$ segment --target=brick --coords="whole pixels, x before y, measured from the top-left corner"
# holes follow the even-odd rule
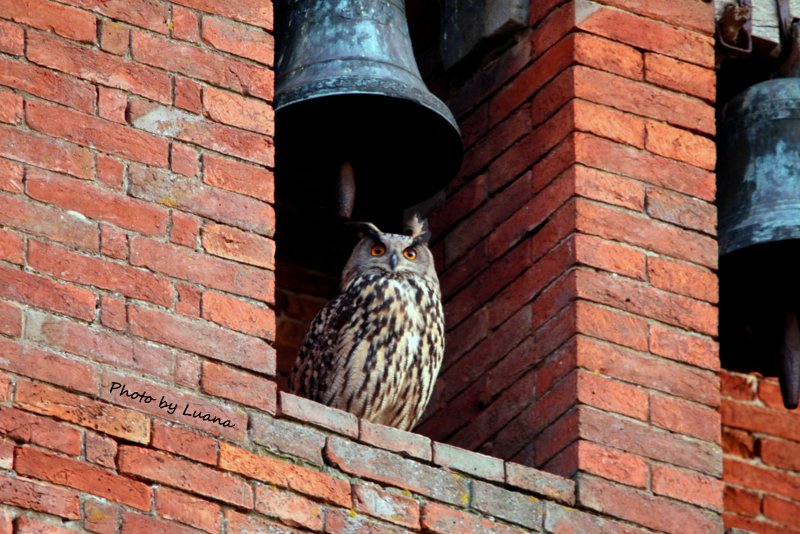
[[[210,395],[228,399],[245,405],[254,407],[273,414],[277,413],[277,387],[275,382],[266,378],[236,370],[228,367],[211,362],[204,362],[202,374],[202,390]],[[255,396],[252,392],[258,392]]]
[[[17,385],[15,406],[47,416],[51,416],[124,439],[140,443],[148,443],[150,434],[149,419],[141,413],[125,409],[118,408],[108,404],[70,393],[48,385],[21,380]]]
[[[642,53],[631,47],[618,42],[612,41],[586,33],[578,33],[574,35],[575,59],[577,63],[633,79],[639,80],[643,79],[644,65]]]
[[[175,99],[174,103],[176,107],[180,108],[199,115],[202,114],[202,88],[196,81],[179,76],[175,76]]]
[[[126,22],[134,26],[143,27],[163,34],[167,34],[168,6],[153,0],[146,0],[133,4],[127,0],[69,0],[70,3],[79,7],[99,13],[109,18]]]
[[[768,523],[761,519],[752,519],[725,513],[723,516],[727,530],[726,533],[731,534],[746,534],[754,532],[761,534],[784,534],[787,528],[783,526],[777,526],[773,523]]]
[[[331,437],[326,446],[325,453],[326,459],[344,472],[379,482],[396,486],[452,504],[462,506],[465,498],[469,498],[466,481],[459,476],[441,471],[414,461],[405,459],[393,453],[349,442],[337,437]]]
[[[440,534],[446,534],[465,530],[475,534],[518,534],[531,531],[495,522],[490,519],[473,515],[434,502],[430,502],[423,505],[421,526],[428,531]]]
[[[652,470],[652,489],[655,494],[672,497],[678,500],[690,503],[719,512],[723,510],[723,491],[724,485],[723,481],[690,471],[669,466],[653,465]]]
[[[0,402],[10,402],[12,394],[13,385],[11,381],[10,375],[4,373],[0,373]]]
[[[24,265],[25,246],[25,242],[23,237],[17,234],[1,230],[0,231],[0,260],[6,261],[20,265]]]
[[[192,248],[196,248],[199,234],[200,221],[196,217],[174,210],[171,212],[172,224],[170,234],[170,241],[176,244],[183,245]]]
[[[759,385],[759,376],[752,374],[746,374],[735,373],[725,370],[720,370],[721,382],[721,392],[722,396],[739,400],[755,400],[756,398]]]
[[[93,321],[95,314],[96,298],[94,293],[85,289],[52,281],[48,279],[15,269],[0,265],[0,278],[3,282],[0,286],[0,297],[68,315],[86,321]]]
[[[723,427],[722,432],[722,447],[724,454],[732,456],[737,456],[743,458],[755,458],[755,438],[746,431],[732,429]]]
[[[131,239],[131,261],[133,265],[145,267],[160,273],[238,295],[252,298],[268,303],[274,302],[274,274],[268,271],[195,252],[183,248],[138,237]]]
[[[187,284],[176,284],[176,288],[178,293],[178,301],[176,304],[176,311],[180,314],[189,317],[199,318],[201,315],[201,303],[202,293],[199,287]]]
[[[74,534],[75,531],[67,528],[62,527],[50,522],[26,516],[19,516],[16,521],[16,528],[15,532],[19,534]]]
[[[65,280],[85,285],[89,285],[117,292],[128,297],[143,300],[164,306],[171,306],[173,299],[172,285],[167,280],[157,277],[148,271],[136,269],[122,264],[74,253],[66,249],[34,240],[30,240],[28,252],[28,264],[39,272],[50,274]]]
[[[62,74],[54,71],[31,64],[18,62],[4,57],[0,59],[0,83],[49,100],[55,101],[84,112],[92,113],[95,108],[96,90],[92,84]]]
[[[171,486],[240,507],[253,509],[253,496],[251,487],[240,477],[222,472],[156,451],[123,445],[119,450],[118,464],[120,473],[132,474],[164,485]]]
[[[213,435],[236,441],[241,441],[246,433],[247,416],[241,409],[202,397],[194,393],[171,389],[151,381],[125,375],[105,369],[101,380],[100,397],[105,401],[193,427]]]
[[[155,503],[156,513],[163,518],[173,520],[199,529],[212,534],[220,533],[221,527],[221,507],[217,504],[165,487],[158,487],[155,493]]]
[[[724,494],[723,498],[724,504],[724,510],[735,513],[739,515],[744,515],[753,517],[759,514],[761,510],[761,497],[758,493],[742,488],[733,487],[728,485],[724,489]]]
[[[186,142],[199,145],[205,148],[251,161],[263,165],[274,166],[274,144],[272,138],[259,133],[252,132],[220,124],[175,108],[160,106],[141,99],[132,99],[130,106],[129,119],[136,128],[158,135],[165,135]]]
[[[491,515],[534,530],[540,529],[543,521],[543,503],[536,499],[520,493],[509,491],[481,481],[473,481],[472,486],[472,492],[470,502],[470,507]]]
[[[81,517],[80,508],[80,497],[78,493],[70,490],[32,480],[28,480],[20,477],[10,477],[0,474],[0,502],[7,504],[62,517],[69,519],[77,519]]]
[[[598,476],[628,485],[645,489],[648,487],[650,476],[649,466],[646,460],[640,456],[628,453],[621,450],[608,447],[589,441],[579,440],[574,446],[577,458],[577,465],[580,469]]]
[[[64,138],[77,144],[101,150],[120,157],[155,166],[168,167],[169,142],[163,138],[125,126],[87,115],[60,106],[38,102],[28,102],[26,109],[27,124],[33,129],[54,137]]]
[[[383,490],[378,487],[359,484],[354,487],[354,510],[388,522],[413,529],[418,529],[420,525],[419,514],[419,504],[413,499],[394,494]]]
[[[0,333],[14,337],[20,337],[22,333],[22,311],[18,306],[8,303],[0,301]]]
[[[204,43],[214,48],[242,57],[253,60],[271,67],[274,62],[274,51],[275,45],[273,36],[262,29],[254,28],[216,17],[205,17],[203,21],[202,36]]]
[[[12,91],[0,90],[0,122],[3,122],[11,124],[19,124],[22,122],[23,114],[23,97],[17,94]]]
[[[0,466],[2,469],[13,470],[15,442],[4,438],[0,438]]]
[[[91,151],[61,140],[54,140],[5,126],[0,125],[0,156],[62,172],[86,179],[92,178],[94,173],[92,156]]]
[[[716,253],[717,249],[715,240],[662,223],[645,218],[637,214],[616,209],[580,200],[576,204],[578,230],[610,240],[617,240],[655,252],[716,269],[717,259]]]
[[[714,134],[715,130],[713,107],[698,99],[635,81],[616,75],[584,67],[576,67],[574,73],[575,78],[574,95],[579,98],[618,109],[627,112],[666,122],[678,127],[707,134]]]
[[[625,314],[611,308],[602,307],[581,301],[576,304],[576,331],[588,335],[640,350],[646,350],[648,345],[648,325],[646,321],[639,317],[633,315]]]
[[[123,511],[120,532],[123,534],[133,534],[141,532],[145,532],[157,534],[196,534],[202,531],[189,527],[183,526],[174,522],[161,519],[151,516],[146,516],[125,511]]]
[[[9,227],[38,236],[45,237],[65,244],[92,251],[97,251],[99,247],[99,238],[96,224],[89,221],[77,214],[65,213],[52,207],[30,202],[19,197],[7,195],[0,195],[0,223]],[[31,186],[29,181],[30,194],[35,195],[36,185]],[[30,169],[35,174],[36,170]]]
[[[578,99],[574,99],[571,104],[574,108],[575,129],[591,133],[640,148],[645,147],[645,121],[638,117],[604,106]]]
[[[0,368],[6,369],[16,373],[61,385],[84,392],[92,393],[96,392],[98,367],[94,365],[67,359],[57,354],[24,344],[20,341],[0,338],[0,346],[4,356],[0,361]],[[26,327],[26,337],[33,339],[30,333],[32,327],[29,323]],[[38,314],[30,310],[28,314]]]
[[[581,488],[579,500],[584,506],[624,520],[631,521],[658,530],[691,533],[702,533],[722,530],[722,521],[718,514],[696,508],[679,502],[657,497],[639,490],[605,481],[601,479],[583,475],[578,478]]]
[[[125,170],[123,162],[103,154],[97,154],[97,180],[114,189],[122,189]]]
[[[644,421],[648,420],[649,407],[647,390],[597,374],[585,372],[578,370],[577,399],[578,401],[598,408]]]
[[[351,506],[351,498],[350,485],[347,481],[297,465],[288,463],[272,457],[259,455],[223,442],[220,446],[220,455],[219,466],[223,469],[298,492],[332,503],[347,507]]]
[[[631,45],[637,48],[660,53],[706,67],[714,67],[714,41],[712,37],[666,24],[661,22],[622,11],[609,9],[600,9],[578,24],[578,28]]]
[[[56,456],[25,447],[17,449],[15,460],[15,468],[19,473],[46,480],[50,482],[75,488],[92,494],[101,497],[142,510],[150,510],[152,493],[149,487],[143,483],[126,478],[76,460]]]
[[[714,70],[690,64],[660,54],[644,53],[645,65],[645,79],[650,82],[663,87],[698,97],[708,102],[713,102],[716,97],[716,76]]]
[[[200,42],[200,16],[195,12],[178,6],[174,6],[172,12],[172,23],[171,34],[173,38],[198,43]]]
[[[128,256],[128,236],[121,230],[115,226],[108,224],[101,224],[100,228],[101,232],[100,239],[101,240],[100,247],[102,254],[111,258],[125,260]]]
[[[204,152],[203,158],[204,174],[204,183],[217,187],[246,195],[268,202],[274,202],[274,180],[272,172],[260,167],[253,166],[245,163]]]
[[[284,392],[280,393],[280,411],[282,415],[319,426],[350,437],[358,437],[358,418],[352,414],[342,410],[322,405],[314,401]]]
[[[23,191],[24,166],[6,159],[0,158],[0,189],[14,193],[22,193]]]
[[[200,362],[200,358],[193,356],[182,354],[178,354],[176,362],[175,379],[175,383],[196,390],[200,390],[200,373],[201,367]]]
[[[211,465],[217,465],[217,441],[194,430],[178,426],[155,419],[153,423],[152,446],[163,450],[189,458],[193,460]]]
[[[106,119],[123,124],[126,124],[127,94],[123,91],[102,87],[98,88],[99,94],[98,101],[99,115]]]
[[[151,340],[256,371],[271,375],[275,373],[275,357],[274,350],[261,340],[226,330],[208,323],[171,316],[159,311],[147,309],[136,306],[129,309],[130,332]]]
[[[433,443],[433,462],[438,465],[454,469],[473,476],[487,480],[499,482],[503,483],[505,476],[505,468],[502,460],[445,444],[441,443]]]
[[[81,452],[81,435],[80,431],[63,423],[59,423],[53,420],[10,407],[1,406],[0,411],[0,429],[3,435],[14,440],[29,443],[64,453],[71,456],[78,456]]]
[[[770,495],[764,495],[763,500],[763,512],[765,516],[782,524],[792,527],[796,527],[798,514],[800,514],[800,503],[778,498]]]
[[[271,417],[267,415],[253,413],[250,420],[250,438],[257,444],[271,451],[299,457],[318,465],[325,465],[322,456],[322,451],[326,441],[326,434],[311,427],[302,425],[286,420]]]
[[[646,534],[650,531],[625,523],[618,522],[595,514],[551,503],[545,503],[546,512],[544,526],[546,532],[560,533],[603,534]]]
[[[4,21],[0,21],[0,51],[8,54],[20,56],[24,53],[24,30],[22,27],[10,22]]]
[[[130,30],[125,26],[116,21],[103,19],[101,22],[100,39],[100,46],[102,50],[117,55],[125,55],[130,46]]]
[[[715,7],[706,3],[698,3],[693,0],[678,0],[668,3],[649,0],[643,2],[639,0],[602,0],[601,3],[616,7],[677,26],[694,30],[709,35],[714,34],[714,23],[712,13]]]
[[[575,485],[573,481],[523,465],[511,462],[506,462],[506,484],[542,495],[548,498],[568,504],[573,504],[575,496]]]
[[[650,188],[647,193],[647,211],[651,216],[664,221],[712,235],[716,235],[717,215],[715,207],[708,203],[665,190]]]
[[[364,533],[408,534],[410,531],[401,527],[391,525],[362,516],[354,512],[337,509],[328,509],[325,515],[325,529],[322,531],[328,534],[343,534],[353,532]]]
[[[228,508],[225,512],[225,517],[229,534],[250,534],[255,532],[271,534],[293,534],[307,531],[297,529],[273,522],[259,515],[253,514],[242,514]]]
[[[88,531],[97,534],[116,534],[118,531],[118,527],[120,519],[120,506],[111,504],[104,500],[100,500],[92,497],[84,497],[84,514],[83,527]]]
[[[246,196],[201,184],[196,180],[133,164],[129,170],[130,194],[140,199],[162,204],[170,208],[176,208],[245,230],[268,236],[273,235],[275,224],[275,213],[272,206]]]
[[[207,86],[203,91],[203,103],[204,115],[213,121],[267,135],[274,135],[274,113],[272,107],[264,102],[254,99],[243,97],[234,93],[224,91]]]
[[[192,8],[260,27],[266,30],[271,31],[273,27],[273,8],[271,4],[265,4],[258,0],[243,0],[239,2],[235,6],[222,4],[214,0],[176,0],[176,3]]]
[[[275,242],[270,239],[223,225],[210,223],[203,226],[202,240],[203,246],[206,251],[214,255],[263,268],[275,270]]]
[[[800,444],[790,441],[771,438],[760,438],[759,443],[760,457],[765,464],[795,471],[800,471]]]
[[[711,271],[688,264],[651,256],[648,260],[648,273],[651,283],[656,287],[669,291],[714,303],[718,302],[718,289],[717,276]]]
[[[153,68],[126,60],[112,54],[84,47],[43,34],[32,34],[28,36],[27,49],[27,57],[31,62],[63,72],[91,82],[141,95],[163,103],[169,103],[171,94],[169,75]],[[132,138],[132,143],[137,133],[125,128]],[[73,115],[67,115],[67,120],[77,118]],[[103,134],[97,137],[101,141],[107,136]],[[104,144],[97,143],[97,148],[103,149]],[[116,142],[119,148],[125,147]],[[99,124],[95,120],[90,123]],[[109,133],[114,130],[109,130],[104,133]]]
[[[574,242],[576,261],[582,264],[627,276],[631,278],[644,279],[646,271],[646,258],[643,252],[624,245],[588,235],[578,234],[572,238]]]
[[[758,387],[758,395],[760,400],[769,407],[784,410],[785,408],[782,397],[781,389],[778,380],[771,378],[770,379],[762,378],[762,379]],[[800,410],[796,409],[790,411],[790,413],[800,413]]]
[[[51,31],[72,40],[88,43],[94,43],[96,32],[96,18],[89,13],[67,6],[46,0],[27,0],[24,4],[9,0],[4,0],[0,5],[0,16],[31,27],[47,31]]]
[[[639,182],[616,175],[580,165],[574,168],[575,178],[575,193],[581,196],[606,203],[639,211],[643,210],[645,203],[645,187]]]
[[[117,443],[112,439],[90,431],[86,431],[86,461],[112,469],[116,468]]]
[[[254,305],[248,302],[219,293],[211,292],[204,292],[202,306],[202,314],[203,318],[243,333],[263,338],[271,341],[275,339],[276,325],[274,310]]]
[[[178,143],[172,143],[171,147],[170,166],[171,170],[182,175],[192,177],[198,175],[199,169],[197,159],[197,151],[192,147]]]
[[[648,150],[656,154],[672,159],[685,162],[698,167],[713,171],[716,164],[716,145],[712,140],[669,125],[648,120],[646,127],[647,128],[645,145]]]
[[[138,31],[133,33],[133,56],[136,61],[172,72],[187,75],[225,88],[271,101],[273,97],[274,74],[271,70],[233,59],[190,45],[168,40]]]
[[[28,312],[26,319],[27,326],[26,335],[29,339],[55,347],[61,350],[85,357],[101,363],[109,364],[116,368],[126,368],[163,378],[168,378],[172,376],[175,358],[170,351],[156,347],[124,335],[102,329],[88,327],[80,324],[36,312]],[[122,321],[126,320],[123,307],[122,311]]]
[[[787,438],[796,441],[800,441],[800,429],[796,422],[796,415],[787,411],[767,408],[755,405],[749,405],[741,403],[723,403],[720,410],[723,425],[747,430],[751,432],[765,433],[773,436]]]
[[[715,371],[719,369],[719,344],[708,337],[703,337],[690,333],[656,324],[651,324],[649,333],[650,343],[650,351],[654,353],[668,358]]]
[[[314,531],[320,531],[323,526],[323,510],[320,504],[295,494],[264,486],[256,486],[255,493],[255,510],[269,517],[277,518],[287,525],[307,528]]]

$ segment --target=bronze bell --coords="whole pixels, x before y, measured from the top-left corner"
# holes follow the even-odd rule
[[[794,24],[793,60],[785,78],[773,79],[751,86],[731,100],[725,108],[719,131],[718,186],[720,266],[720,329],[722,357],[730,369],[746,371],[756,370],[770,376],[779,375],[784,404],[788,409],[797,407],[800,387],[800,279],[797,260],[800,256],[800,64],[797,60],[799,26]]]
[[[349,218],[352,207],[352,188],[346,187],[351,171],[355,179],[355,218],[378,221],[394,210],[400,210],[427,198],[442,188],[457,172],[461,163],[463,148],[457,123],[447,106],[426,88],[414,58],[403,0],[284,0],[279,6],[279,51],[277,59],[275,100],[278,170],[292,176],[285,186],[299,188],[304,195],[317,195],[320,207],[332,197],[342,197],[339,215]],[[345,192],[335,189],[341,167]]]

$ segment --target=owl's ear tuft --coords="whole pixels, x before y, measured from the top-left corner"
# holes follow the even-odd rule
[[[413,238],[416,243],[426,243],[430,240],[431,234],[428,227],[427,220],[420,217],[419,213],[414,213],[410,218],[405,221],[405,234]]]
[[[368,236],[377,241],[380,241],[382,233],[373,223],[356,221],[346,222],[347,226],[355,229],[358,233],[359,239],[361,239]]]

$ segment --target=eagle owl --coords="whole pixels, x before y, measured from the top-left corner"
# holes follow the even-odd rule
[[[289,384],[290,391],[327,405],[345,410],[373,422],[408,430],[413,428],[425,410],[441,365],[444,349],[444,323],[439,284],[432,255],[427,245],[430,235],[416,215],[409,225],[409,235],[384,233],[371,223],[356,223],[362,236],[343,269],[340,294],[326,305],[312,321],[291,373]]]

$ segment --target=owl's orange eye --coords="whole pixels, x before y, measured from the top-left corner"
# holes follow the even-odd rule
[[[413,261],[417,258],[417,254],[416,250],[412,247],[408,247],[410,248],[405,249],[403,253],[404,257],[409,260]]]
[[[374,245],[371,249],[371,255],[377,257],[384,255],[386,251],[385,247],[381,245]]]

